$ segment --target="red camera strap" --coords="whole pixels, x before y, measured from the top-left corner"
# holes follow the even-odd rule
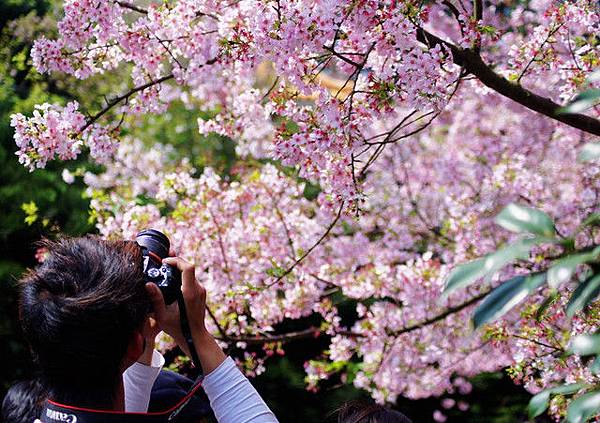
[[[180,413],[189,402],[191,398],[201,386],[200,381],[197,381],[184,397],[176,404],[167,410],[160,412],[139,413],[135,412],[126,412],[103,410],[98,410],[61,404],[51,400],[47,400],[43,409],[40,419],[43,423],[130,423],[143,422],[148,423],[157,422],[176,422]]]

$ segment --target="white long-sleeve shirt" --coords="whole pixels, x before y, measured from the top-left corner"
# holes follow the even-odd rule
[[[277,423],[277,419],[248,380],[237,367],[231,357],[227,357],[218,367],[204,377],[202,386],[209,399],[212,409],[219,423]],[[164,363],[164,359],[160,353],[154,350],[150,367],[140,363],[136,363],[126,370],[124,374],[125,404],[127,412],[147,412],[152,387]]]
[[[124,372],[123,376],[125,395],[125,411],[130,412],[147,412],[148,410],[152,387],[161,370],[165,362],[164,356],[154,349],[152,357],[151,364],[147,365],[137,362],[132,365]]]
[[[211,407],[219,423],[272,423],[277,421],[275,416],[246,377],[242,373],[235,364],[231,357],[227,357],[226,360],[204,378],[202,385],[210,401]]]

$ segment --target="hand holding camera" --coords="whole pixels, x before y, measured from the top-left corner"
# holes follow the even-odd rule
[[[201,365],[203,372],[207,375],[225,360],[226,356],[205,327],[206,297],[206,289],[195,279],[195,269],[192,264],[179,257],[167,257],[170,245],[167,236],[155,230],[146,230],[139,233],[136,239],[141,247],[144,258],[144,272],[148,281],[146,287],[151,299],[156,320],[161,329],[171,336],[188,356],[194,360],[196,365]],[[188,326],[192,342],[183,330]]]

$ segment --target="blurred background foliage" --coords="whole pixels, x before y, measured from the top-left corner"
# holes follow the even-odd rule
[[[58,0],[1,0],[0,5],[0,356],[3,362],[0,368],[0,398],[4,397],[7,388],[17,380],[30,377],[35,370],[18,326],[17,280],[26,269],[35,265],[35,242],[42,238],[63,235],[75,236],[96,231],[88,214],[88,203],[80,179],[70,186],[62,181],[61,173],[64,168],[72,170],[87,165],[83,159],[70,163],[51,162],[46,169],[30,173],[18,163],[9,115],[16,112],[30,114],[35,104],[46,102],[63,103],[77,98],[85,110],[94,111],[100,108],[106,95],[125,90],[124,82],[113,75],[101,75],[82,82],[66,75],[41,75],[32,68],[29,53],[34,39],[43,34],[52,37],[61,8]],[[354,399],[368,400],[368,395],[341,381],[333,381],[318,393],[309,392],[304,387],[303,363],[322,349],[321,340],[305,340],[287,345],[285,356],[272,358],[264,374],[252,381],[282,422],[306,422],[335,421],[332,412],[346,401]],[[139,118],[131,127],[132,135],[148,143],[163,142],[173,145],[178,157],[187,157],[200,174],[205,166],[211,166],[224,176],[235,177],[236,156],[233,141],[218,136],[202,137],[197,130],[198,111],[176,102],[163,115]],[[455,406],[447,410],[442,408],[440,397],[413,401],[401,398],[394,406],[418,422],[433,421],[433,410],[440,409],[448,417],[447,421],[502,422],[526,421],[525,408],[530,396],[502,373],[480,375],[472,380],[474,390],[467,394],[454,394],[444,398],[469,403],[469,409],[463,412]],[[309,185],[307,196],[313,196],[317,188]],[[352,315],[352,304],[340,304]]]

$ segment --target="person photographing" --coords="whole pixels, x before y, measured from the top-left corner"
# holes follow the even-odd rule
[[[241,373],[231,358],[227,357],[205,326],[206,290],[196,279],[194,266],[179,257],[166,257],[161,262],[181,272],[180,291],[189,327],[189,338],[182,329],[178,304],[167,305],[162,291],[156,283],[148,282],[145,273],[143,248],[131,241],[109,241],[90,236],[44,243],[49,252],[45,261],[21,280],[20,316],[24,332],[40,370],[40,379],[47,393],[47,401],[40,417],[42,422],[124,422],[177,421],[177,416],[189,397],[161,413],[131,413],[126,410],[124,374],[142,355],[157,326],[171,336],[190,357],[195,356],[204,375],[201,385],[209,399],[216,418],[220,423],[239,422],[277,422],[276,418],[247,379]],[[199,388],[197,383],[190,393]],[[148,324],[154,318],[156,325]]]

